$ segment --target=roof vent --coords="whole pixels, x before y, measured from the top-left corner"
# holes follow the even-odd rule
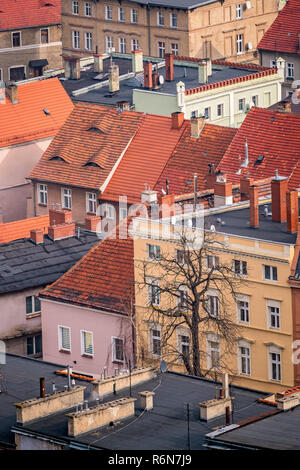
[[[255,163],[254,162],[254,166],[260,165],[263,161],[264,157],[264,155],[260,155],[257,159]]]
[[[45,115],[49,116],[47,115],[50,115],[50,111],[47,109],[43,109],[43,113],[44,111]]]

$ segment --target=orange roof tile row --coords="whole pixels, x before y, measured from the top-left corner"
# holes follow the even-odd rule
[[[248,63],[240,63],[230,62],[225,60],[221,60],[217,59],[218,60],[212,60],[212,64],[215,65],[232,67],[243,68],[259,70],[267,70],[270,68],[268,67],[262,66],[254,64]],[[179,56],[174,56],[174,60],[183,61],[195,62],[199,62],[204,59],[195,57]]]
[[[44,230],[44,234],[48,232],[49,220],[49,215],[44,215],[46,216],[41,216],[32,218],[24,219],[12,222],[6,223],[0,223],[0,243],[7,243],[18,239],[29,238],[31,230],[40,229]]]
[[[288,1],[277,17],[262,38],[258,45],[258,49],[289,53],[299,53],[300,49],[299,43],[300,23],[300,4],[299,0],[288,0]]]
[[[23,28],[46,25],[61,23],[61,0],[1,0],[0,5],[0,30]]]
[[[73,108],[73,103],[57,78],[50,78],[52,79],[40,80],[17,85],[18,91],[18,103],[13,104],[7,96],[4,103],[0,105],[0,147],[10,146],[49,137],[55,136],[57,132],[63,124]],[[49,114],[45,114],[44,110],[48,110]]]

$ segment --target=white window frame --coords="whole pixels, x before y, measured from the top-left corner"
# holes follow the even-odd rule
[[[72,3],[72,14],[75,15],[79,15],[79,1],[77,0],[73,0]]]
[[[162,27],[166,26],[165,25],[165,21],[164,12],[162,11],[158,11],[157,14],[157,26]]]
[[[186,258],[185,253],[186,255],[187,251],[180,249],[175,249],[175,258],[180,265],[185,266],[188,264]],[[182,262],[179,258],[179,252],[182,258]]]
[[[76,30],[72,30],[72,48],[75,49],[80,49],[80,31]]]
[[[180,311],[185,312],[187,312],[189,308],[188,307],[188,290],[187,286],[183,286],[183,285],[178,288],[178,290],[177,305]],[[182,293],[183,295],[180,294]],[[183,303],[182,301],[183,299]]]
[[[178,15],[175,13],[170,13],[170,27],[173,29],[177,29],[178,27]],[[174,18],[176,18],[175,23],[174,20],[173,22]]]
[[[114,40],[113,36],[107,36],[105,37],[106,45],[106,51],[109,52],[110,52],[111,48],[113,48]]]
[[[211,333],[207,335],[207,367],[208,369],[212,369],[219,370],[221,366],[220,365],[220,339],[218,335]],[[219,364],[217,366],[213,366],[212,355],[213,351],[218,353],[218,360]],[[212,349],[211,344],[212,343],[216,343],[218,344],[218,348],[213,347]]]
[[[210,107],[206,107],[204,110],[204,115],[205,119],[210,120],[211,118],[211,107],[209,106]]]
[[[171,53],[175,55],[175,56],[178,55],[179,55],[179,44],[177,43],[171,43]]]
[[[59,351],[66,351],[71,352],[71,328],[67,326],[62,325],[58,325],[58,340]],[[63,347],[62,328],[63,330],[63,328],[68,330],[69,332],[69,348],[67,348]]]
[[[88,192],[86,194],[86,212],[92,214],[96,214],[97,206],[97,197],[96,193],[92,193]],[[90,210],[90,207],[94,208],[94,210]],[[91,207],[90,205],[91,203]]]
[[[160,58],[164,58],[166,47],[166,43],[163,41],[158,41],[157,45],[158,47],[158,57]]]
[[[177,328],[177,347],[178,351],[182,356],[183,354],[182,346],[187,346],[189,350],[189,355],[191,352],[191,338],[190,331],[186,328],[182,327],[178,327],[180,328]],[[184,336],[185,337],[189,339],[188,341],[183,340]]]
[[[278,282],[278,270],[276,266],[268,265],[263,265],[263,280],[275,282]],[[269,267],[270,269],[270,279],[266,277],[266,267]],[[274,274],[276,268],[276,279],[274,279]]]
[[[93,50],[92,43],[92,32],[85,32],[85,49],[91,51]]]
[[[119,7],[118,10],[118,20],[119,22],[123,22],[124,24],[125,20],[125,8],[123,7]],[[123,12],[123,20],[122,17],[121,12],[122,14]]]
[[[127,207],[119,207],[119,221],[121,221],[125,219],[127,217],[128,213]]]
[[[246,104],[246,99],[244,98],[239,98],[238,101],[238,112],[243,113],[244,113],[245,108]]]
[[[295,79],[294,78],[295,74],[295,70],[294,63],[288,62],[287,61],[286,68],[286,77],[289,78]]]
[[[267,325],[269,329],[276,330],[280,330],[281,328],[281,306],[280,301],[271,299],[266,299],[266,305],[267,321]],[[272,317],[274,317],[275,323],[275,325],[272,325]],[[273,312],[272,313],[272,309],[277,310]]]
[[[157,357],[161,357],[161,325],[157,324],[149,324],[149,350],[151,353],[151,355]],[[159,341],[159,346],[160,352],[159,354],[154,352],[153,344],[153,340]],[[152,333],[155,331],[159,331],[160,332],[160,336],[156,336]]]
[[[112,6],[110,5],[106,5],[105,8],[105,20],[108,21],[112,21]]]
[[[244,52],[244,35],[242,34],[237,34],[236,37],[236,49],[237,55],[245,53]]]
[[[138,39],[134,38],[131,41],[131,49],[132,51],[139,50],[139,43]]]
[[[104,213],[106,214],[105,216],[107,220],[115,220],[115,210],[114,205],[105,203],[104,206]]]
[[[48,200],[47,185],[43,184],[39,184],[38,187],[38,196],[39,204],[41,204],[47,206],[48,202]],[[44,199],[43,201],[42,199],[42,194]]]
[[[22,46],[23,45],[22,42],[22,32],[20,31],[12,31],[11,34],[11,45],[13,49],[16,49]],[[17,33],[19,33],[20,37],[20,45],[18,46],[14,46],[13,43],[13,35]]]
[[[28,312],[26,311],[26,315],[31,315],[36,313],[40,313],[41,311],[41,304],[40,302],[40,307],[37,311],[35,308],[35,298],[39,298],[38,297],[37,295],[29,295],[25,297],[25,311],[27,306],[26,300],[27,298],[31,298],[31,312]]]
[[[155,261],[160,260],[160,245],[153,244],[151,243],[152,244],[147,244],[147,255],[149,260],[153,260]],[[153,247],[153,257],[151,254],[151,250]]]
[[[138,22],[138,13],[137,9],[131,9],[131,15],[130,13],[131,23],[133,24],[137,24]]]
[[[151,306],[155,306],[159,307],[160,305],[160,291],[159,289],[160,283],[158,278],[149,278],[147,279],[148,297],[148,305]],[[155,294],[153,291],[153,286],[155,286],[158,288]]]
[[[21,66],[24,70],[24,75],[26,78],[26,66],[24,65],[14,65],[16,66],[12,66],[8,68],[9,81],[10,80],[12,80],[11,75],[11,71],[14,69],[21,68]]]
[[[238,344],[238,370],[240,375],[249,376],[251,376],[251,346],[249,342],[244,340],[240,340]],[[243,353],[242,349],[248,350],[248,354],[245,350]],[[243,371],[243,364],[244,366],[245,364],[245,371]],[[244,361],[244,365],[243,363],[243,359]]]
[[[125,343],[124,338],[113,336],[112,337],[112,362],[117,362],[123,364],[124,364],[125,360],[125,350],[124,345]],[[117,358],[116,355],[116,341],[114,340],[118,340],[122,341],[122,345],[123,358],[122,360]]]
[[[217,106],[217,117],[223,117],[224,115],[224,103],[219,103]]]
[[[220,259],[219,261],[219,256],[215,255],[207,255],[205,258],[205,265],[206,269],[210,269],[218,267],[219,265]]]
[[[121,37],[119,39],[119,52],[122,53],[126,53],[126,39],[127,38]]]
[[[69,188],[61,188],[62,206],[63,209],[67,209],[71,210],[72,208],[72,190]],[[70,206],[68,205],[67,207],[65,204],[65,196],[70,202]],[[67,195],[63,192],[68,191],[69,193]]]
[[[48,28],[41,28],[40,31],[40,43],[43,44],[49,44],[51,42],[50,39],[50,29]],[[44,31],[47,30],[48,39],[47,43],[42,43],[42,31]]]
[[[264,107],[267,107],[271,106],[271,102],[272,96],[270,91],[264,93]]]
[[[237,319],[238,322],[244,324],[250,324],[250,297],[246,295],[238,295],[236,299]],[[244,316],[249,318],[247,319],[242,319],[242,315],[241,311],[244,310]],[[249,305],[241,305],[241,303],[247,304]]]
[[[242,276],[246,277],[248,274],[247,265],[247,261],[237,259],[233,259],[233,269],[234,273],[239,275]],[[244,265],[246,269],[246,273],[244,273]],[[238,264],[239,268],[238,271],[236,268]]]
[[[258,102],[259,104],[259,95],[253,95],[251,99],[251,100],[253,104],[253,106],[257,107],[259,106]]]
[[[268,347],[268,353],[267,351],[268,357],[268,362],[269,380],[276,382],[281,383],[282,379],[282,352],[281,348],[280,348],[275,345],[273,345]],[[272,366],[275,361],[276,367],[276,373],[277,377],[278,377],[278,371],[280,372],[280,378],[274,378],[273,375],[273,368]],[[278,357],[276,357],[274,362],[272,355],[273,354],[275,354],[280,357],[278,362]],[[278,370],[278,365],[279,365],[279,369]]]
[[[93,337],[93,333],[92,331],[84,330],[80,330],[81,344],[81,355],[86,355],[92,357],[94,356],[94,346]],[[86,351],[85,337],[85,333],[91,334],[92,340],[92,353]]]
[[[92,15],[92,6],[91,2],[85,2],[84,7],[84,12],[86,17],[91,17]]]
[[[243,18],[243,5],[241,4],[237,4],[236,7],[236,19],[239,20]]]

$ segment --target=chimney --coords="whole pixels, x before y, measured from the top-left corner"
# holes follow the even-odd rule
[[[101,54],[94,54],[94,61],[93,68],[94,72],[98,73],[102,73],[103,71],[103,64],[104,56]]]
[[[258,191],[258,187],[254,185],[249,187],[250,210],[250,227],[255,228],[259,227],[259,210]]]
[[[120,88],[119,83],[119,66],[114,64],[109,67],[109,91],[112,92],[110,93],[119,91]]]
[[[124,111],[130,111],[130,102],[128,101],[120,101],[116,103],[117,108],[120,113]]]
[[[288,178],[278,176],[278,173],[276,169],[276,176],[272,179],[271,183],[272,203],[272,220],[276,222],[286,222],[287,218],[286,197],[287,190]]]
[[[40,398],[45,398],[46,395],[45,390],[45,379],[46,378],[42,377],[40,379]]]
[[[232,192],[232,183],[228,183],[225,181],[217,181],[214,185],[214,207],[219,207],[227,205],[231,205],[233,201]]]
[[[50,226],[53,226],[63,224],[68,224],[72,223],[72,211],[69,210],[51,209],[50,208],[49,213]]]
[[[141,201],[142,203],[155,204],[157,203],[157,191],[151,190],[150,191],[150,187],[147,187],[141,194]]]
[[[197,118],[192,118],[190,119],[191,125],[191,138],[199,138],[200,135],[204,127],[205,123],[205,118],[203,117],[195,117]]]
[[[153,409],[153,397],[155,394],[154,392],[148,391],[141,391],[143,392],[139,392],[140,398],[140,406],[142,410],[146,410],[148,411],[152,409]]]
[[[101,217],[99,216],[89,216],[85,218],[85,229],[92,232],[101,232]]]
[[[174,55],[169,53],[166,53],[165,56],[165,73],[166,81],[173,81],[174,79]]]
[[[18,103],[18,86],[13,82],[8,82],[6,86],[6,94],[9,98],[13,105]]]
[[[184,113],[180,112],[175,112],[171,114],[172,118],[172,129],[180,129],[184,121]]]
[[[214,188],[214,184],[215,186],[217,176],[215,171],[215,167],[213,163],[210,163],[208,164],[209,168],[209,172],[206,176],[206,185],[207,189],[211,189]]]
[[[222,377],[222,387],[224,391],[224,397],[225,399],[229,398],[229,386],[228,373],[224,373]]]
[[[152,89],[153,84],[152,83],[152,63],[150,62],[145,62],[144,65],[144,88],[148,89]]]
[[[208,77],[212,75],[212,60],[209,58],[206,59],[207,65],[207,73]]]
[[[171,194],[172,195],[166,195],[161,198],[161,218],[168,218],[174,216],[176,211],[175,208],[175,195]]]
[[[132,70],[134,74],[135,74],[143,72],[143,51],[141,50],[136,50],[132,51]]]
[[[292,111],[291,107],[292,103],[291,102],[287,100],[283,100],[278,104],[278,108],[277,110],[278,112],[287,113],[291,113]]]
[[[48,229],[48,236],[53,240],[59,240],[65,238],[71,237],[75,235],[75,223],[72,223],[72,212],[67,210],[50,209],[49,212],[50,225]]]
[[[208,66],[207,61],[203,60],[198,63],[198,82],[201,83],[207,83],[208,81]]]
[[[43,243],[44,239],[44,231],[41,229],[30,230],[30,239],[36,244],[38,244]]]
[[[65,78],[69,79],[74,80],[80,79],[80,58],[68,57],[63,57],[65,73]]]
[[[240,193],[241,201],[244,201],[249,200],[249,189],[254,183],[254,179],[247,176],[242,175],[240,179]]]
[[[294,233],[298,231],[299,208],[298,199],[298,190],[292,190],[287,192],[287,232],[292,233]]]

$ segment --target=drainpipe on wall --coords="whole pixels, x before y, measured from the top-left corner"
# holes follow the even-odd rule
[[[147,19],[148,37],[148,54],[150,58],[151,56],[151,25],[150,12],[150,8],[148,4],[147,6]]]
[[[37,215],[36,210],[36,184],[37,183],[33,182],[33,199],[34,213],[34,217],[38,216]]]

